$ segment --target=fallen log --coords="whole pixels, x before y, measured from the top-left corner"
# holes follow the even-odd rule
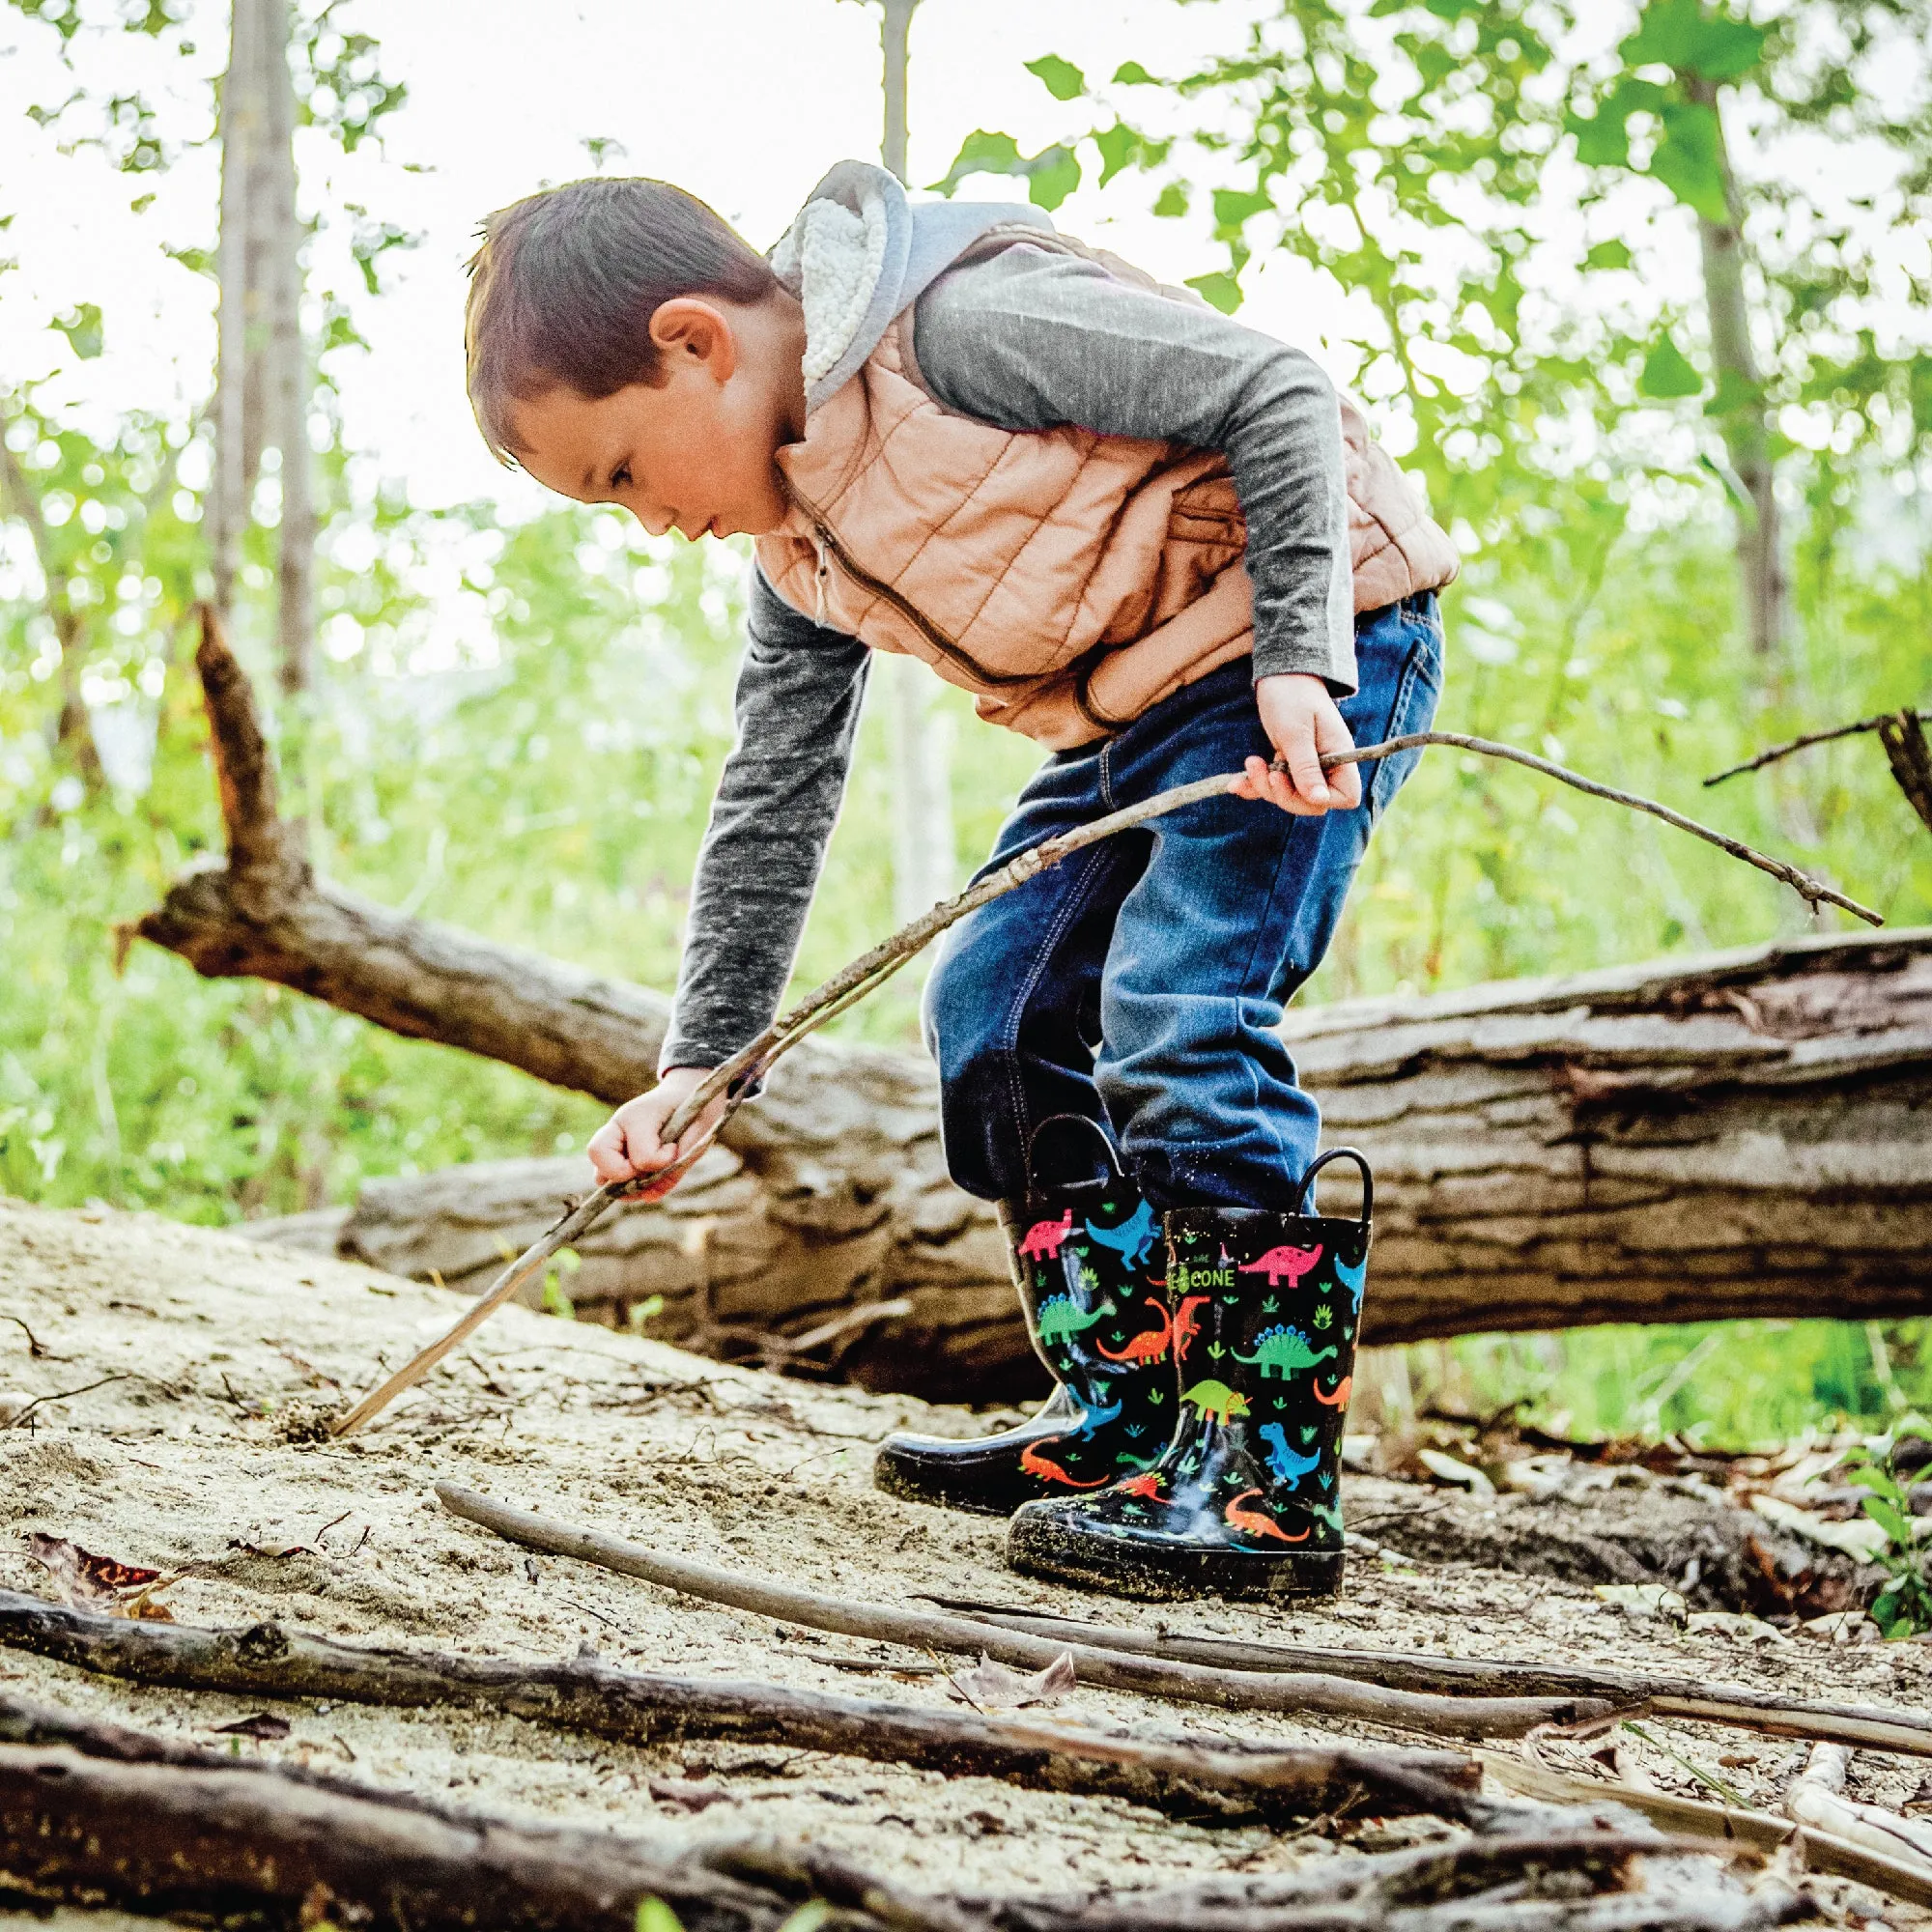
[[[1365,1340],[1386,1344],[1477,1330],[1828,1312],[1860,1318],[1925,1312],[1932,1295],[1932,930],[1871,938],[1815,940],[1545,981],[1508,982],[1423,1000],[1352,1002],[1293,1015],[1284,1032],[1337,1140],[1363,1146],[1381,1180],[1375,1289],[1365,1310]],[[660,1294],[653,1333],[713,1353],[758,1355],[765,1341],[826,1326],[845,1312],[903,1300],[911,1309],[838,1332],[819,1359],[860,1382],[972,1401],[1024,1394],[1042,1380],[1016,1316],[992,1211],[945,1179],[929,1064],[918,1057],[805,1043],[725,1128],[722,1147],[667,1204],[611,1216],[586,1242],[576,1293],[611,1318]],[[251,693],[211,619],[198,648],[227,836],[227,860],[191,869],[127,933],[174,950],[206,975],[270,978],[403,1034],[478,1052],[615,1103],[651,1084],[668,1005],[661,996],[377,907],[314,874],[296,823],[282,819]],[[556,1217],[559,1196],[582,1192],[587,1168],[566,1161],[459,1169],[425,1182],[377,1183],[338,1236],[347,1253],[457,1285],[476,1284]]]
[[[1190,1816],[1251,1812],[1277,1821],[1349,1808],[1367,1797],[1387,1813],[1411,1809],[1467,1761],[1438,1752],[1262,1747],[1203,1747],[1197,1740],[1130,1738],[1084,1725],[1043,1723],[819,1692],[777,1684],[623,1671],[590,1657],[542,1663],[348,1646],[268,1623],[237,1631],[117,1618],[0,1591],[0,1642],[124,1681],[272,1698],[318,1698],[391,1707],[486,1710],[636,1746],[703,1737],[820,1751],[962,1776],[989,1776],[1029,1788],[1105,1796]],[[0,1739],[69,1744],[94,1754],[122,1755],[127,1740],[60,1724],[42,1709],[18,1713],[0,1697]],[[205,1766],[206,1753],[178,1748],[166,1761]]]
[[[527,1828],[483,1814],[422,1808],[374,1789],[323,1791],[260,1767],[206,1769],[0,1745],[0,1863],[13,1889],[47,1900],[171,1913],[356,1924],[380,1932],[470,1932],[477,1924],[523,1932],[632,1932],[645,1900],[661,1899],[689,1932],[775,1932],[802,1906],[819,1900],[856,1932],[1150,1932],[1182,1923],[1203,1932],[1577,1932],[1586,1925],[1606,1932],[1754,1932],[1802,1915],[1804,1902],[1778,1887],[1747,1892],[1718,1867],[1688,1875],[1680,1840],[1591,1827],[1497,1833],[1379,1857],[1320,1860],[1304,1870],[1152,1890],[1009,1898],[914,1894],[814,1846],[750,1840],[701,1846],[670,1859],[632,1837],[565,1827]],[[1668,1886],[1629,1890],[1638,1860],[1669,1857]],[[1578,1893],[1609,1909],[1582,1917]]]
[[[1271,1674],[1133,1657],[1083,1644],[1051,1642],[975,1620],[830,1597],[760,1577],[665,1554],[629,1540],[556,1522],[451,1483],[438,1482],[434,1490],[446,1510],[514,1543],[588,1562],[690,1596],[839,1634],[957,1654],[983,1655],[1029,1669],[1044,1669],[1063,1655],[1070,1657],[1082,1682],[1225,1708],[1347,1719],[1445,1737],[1521,1736],[1542,1723],[1569,1724],[1609,1715],[1613,1706],[1599,1699],[1456,1698],[1394,1690],[1321,1673]],[[1444,1755],[1439,1775],[1453,1779],[1460,1759]]]
[[[931,1598],[940,1607],[1050,1641],[1064,1641],[1228,1669],[1257,1671],[1321,1671],[1401,1690],[1445,1695],[1585,1697],[1773,1736],[1806,1739],[1932,1757],[1932,1718],[1914,1711],[1800,1699],[1730,1685],[1594,1666],[1456,1659],[1421,1654],[1249,1642],[1190,1634],[1164,1628],[1151,1632],[953,1599]]]

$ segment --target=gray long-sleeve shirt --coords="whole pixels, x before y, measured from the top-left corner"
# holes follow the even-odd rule
[[[1245,563],[1254,587],[1255,674],[1313,672],[1343,694],[1355,688],[1351,586],[1341,424],[1333,387],[1308,356],[1205,307],[1129,287],[1086,259],[1017,245],[941,277],[915,302],[914,340],[925,384],[944,406],[1018,432],[1076,424],[1102,434],[1163,440],[1224,453],[1248,524]],[[718,1065],[769,1023],[783,994],[837,815],[851,756],[869,653],[864,645],[797,612],[753,570],[746,649],[736,690],[737,744],[723,772],[697,867],[675,1009],[661,1065]]]

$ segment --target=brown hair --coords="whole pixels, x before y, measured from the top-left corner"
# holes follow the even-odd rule
[[[769,264],[707,205],[668,183],[646,179],[590,179],[545,190],[487,216],[472,261],[466,311],[467,387],[480,431],[499,462],[513,463],[512,406],[560,384],[594,402],[633,384],[662,384],[661,356],[647,330],[659,305],[680,296],[710,296],[751,304],[779,288]]]

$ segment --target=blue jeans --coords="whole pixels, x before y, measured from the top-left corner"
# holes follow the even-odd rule
[[[1364,807],[1309,819],[1239,798],[1214,797],[1092,846],[973,914],[949,932],[925,992],[925,1036],[940,1070],[944,1146],[952,1179],[981,1199],[1017,1198],[1026,1188],[1026,1148],[1035,1125],[1053,1113],[1080,1113],[1109,1129],[1128,1171],[1156,1208],[1199,1205],[1289,1209],[1319,1140],[1320,1115],[1276,1030],[1287,1003],[1322,959],[1373,827],[1421,753],[1413,751],[1364,768]],[[1251,661],[1242,658],[1178,691],[1108,741],[1051,756],[1024,790],[980,876],[1042,839],[1170,787],[1273,755],[1253,696]],[[1441,689],[1443,637],[1434,594],[1362,614],[1356,621],[1359,690],[1339,706],[1359,745],[1430,727]]]

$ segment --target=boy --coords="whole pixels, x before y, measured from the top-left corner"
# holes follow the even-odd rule
[[[466,318],[471,400],[490,447],[567,497],[628,507],[651,532],[754,536],[757,560],[737,698],[739,731],[701,852],[660,1086],[621,1108],[589,1146],[601,1179],[653,1172],[675,1156],[659,1130],[699,1079],[765,1025],[781,1000],[842,791],[871,648],[912,653],[1048,752],[987,862],[1189,779],[1238,769],[1236,790],[1090,848],[952,929],[926,989],[925,1032],[940,1071],[944,1147],[957,1183],[1000,1206],[1031,1330],[1060,1387],[1033,1423],[970,1444],[894,1436],[880,1453],[878,1482],[904,1497],[1016,1515],[1009,1553],[1035,1572],[1148,1594],[1321,1592],[1340,1582],[1336,1463],[1368,1225],[1297,1218],[1320,1122],[1273,1027],[1324,952],[1368,837],[1414,756],[1322,773],[1321,754],[1429,726],[1442,676],[1435,590],[1455,577],[1455,552],[1309,358],[1061,236],[1035,209],[947,202],[915,208],[884,169],[848,161],[828,174],[767,260],[694,199],[661,183],[595,180],[545,192],[490,218]]]

